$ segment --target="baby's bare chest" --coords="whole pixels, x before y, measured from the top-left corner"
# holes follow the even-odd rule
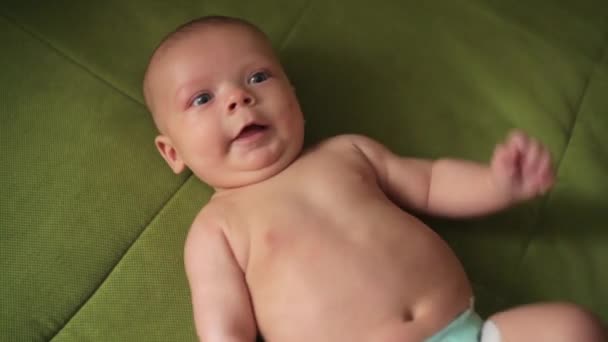
[[[380,318],[392,315],[397,317],[427,295],[429,284],[445,281],[446,274],[454,272],[460,277],[458,266],[446,260],[454,258],[442,240],[420,221],[391,202],[376,185],[374,178],[363,175],[344,174],[340,176],[325,174],[311,182],[302,180],[291,187],[266,193],[266,197],[255,206],[255,210],[243,210],[239,216],[243,219],[239,224],[247,245],[245,274],[260,325],[290,315],[297,321],[319,327],[319,317],[326,317],[324,331],[336,326],[352,325],[357,326],[362,319],[372,328]],[[359,313],[366,312],[365,317],[343,315],[345,307]],[[420,271],[430,269],[436,270],[428,273]]]
[[[384,260],[386,264],[396,264],[404,262],[407,257],[417,254],[416,250],[421,251],[439,239],[423,223],[397,206],[388,199],[379,187],[374,172],[362,162],[353,159],[339,160],[322,159],[308,164],[296,165],[285,178],[256,189],[255,195],[240,202],[231,219],[232,235],[238,236],[237,255],[250,274],[254,274],[256,268],[263,268],[266,275],[269,270],[284,270],[296,265],[300,267],[316,260],[327,264],[332,262],[357,264],[363,268],[371,260]],[[337,264],[327,270],[345,266]],[[413,248],[403,248],[409,244]]]
[[[235,224],[239,231],[248,235],[253,239],[264,238],[271,243],[277,235],[302,237],[306,235],[331,234],[331,229],[356,225],[373,217],[378,210],[397,209],[378,186],[374,172],[363,162],[346,158],[335,160],[326,157],[308,161],[304,161],[294,165],[286,172],[275,180],[261,186],[250,196],[244,197],[234,212],[235,216],[239,218],[239,222]],[[319,231],[314,230],[318,227]]]
[[[298,326],[285,325],[285,333],[312,331],[320,327],[319,317],[333,318],[322,320],[325,330],[347,325],[358,326],[363,322],[371,327],[381,318],[393,315],[398,318],[409,308],[427,301],[430,284],[443,284],[447,287],[453,287],[446,278],[463,279],[462,271],[444,242],[423,223],[391,202],[379,187],[373,171],[358,159],[333,160],[329,158],[321,158],[310,163],[297,165],[282,177],[234,201],[229,216],[231,245],[244,270],[259,324],[267,332],[282,336],[273,325],[265,324],[290,316]],[[365,317],[354,314],[365,312]]]

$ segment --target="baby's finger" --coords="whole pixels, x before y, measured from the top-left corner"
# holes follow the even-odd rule
[[[509,135],[508,139],[507,140],[507,145],[515,147],[518,151],[523,152],[527,150],[529,142],[529,140],[527,136],[523,131],[519,130],[513,130]]]
[[[516,149],[509,146],[502,144],[498,144],[495,149],[494,156],[493,167],[497,170],[502,174],[511,177],[515,176],[517,166],[517,162],[518,154]]]
[[[544,194],[548,192],[553,186],[555,182],[555,177],[553,173],[552,172],[543,178],[542,178],[539,183],[539,192],[540,194]]]
[[[540,175],[548,174],[552,172],[552,161],[550,152],[545,148],[541,147],[539,154],[539,159],[537,173]]]
[[[524,158],[522,166],[522,170],[525,175],[533,177],[537,174],[538,167],[541,160],[541,148],[540,144],[536,141],[533,140],[529,142],[528,148],[525,152]]]
[[[537,171],[537,177],[539,180],[539,190],[542,194],[546,192],[553,186],[555,177],[552,165],[551,156],[549,152],[545,150],[543,154],[542,152],[540,163],[539,161],[539,167]]]

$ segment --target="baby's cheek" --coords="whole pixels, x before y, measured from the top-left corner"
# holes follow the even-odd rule
[[[299,119],[302,115],[301,108],[298,100],[296,96],[292,95],[289,102],[288,101],[288,106],[289,112],[293,115],[298,117]]]

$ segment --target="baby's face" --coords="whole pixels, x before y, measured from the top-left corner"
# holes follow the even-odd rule
[[[268,43],[260,37],[245,28],[233,25],[220,25],[196,30],[170,43],[169,47],[160,52],[151,67],[147,93],[161,133],[156,139],[157,148],[175,172],[180,172],[187,166],[202,180],[218,190],[249,185],[269,178],[282,170],[298,156],[303,144],[303,116],[292,86]]]

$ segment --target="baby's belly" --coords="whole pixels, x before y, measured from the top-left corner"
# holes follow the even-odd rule
[[[380,216],[356,220],[336,221],[306,219],[288,226],[275,226],[252,236],[247,277],[258,325],[268,342],[325,341],[370,341],[387,342],[410,331],[429,336],[447,324],[468,306],[471,295],[471,289],[461,265],[447,245],[432,231],[415,218],[399,210],[385,210]]]

